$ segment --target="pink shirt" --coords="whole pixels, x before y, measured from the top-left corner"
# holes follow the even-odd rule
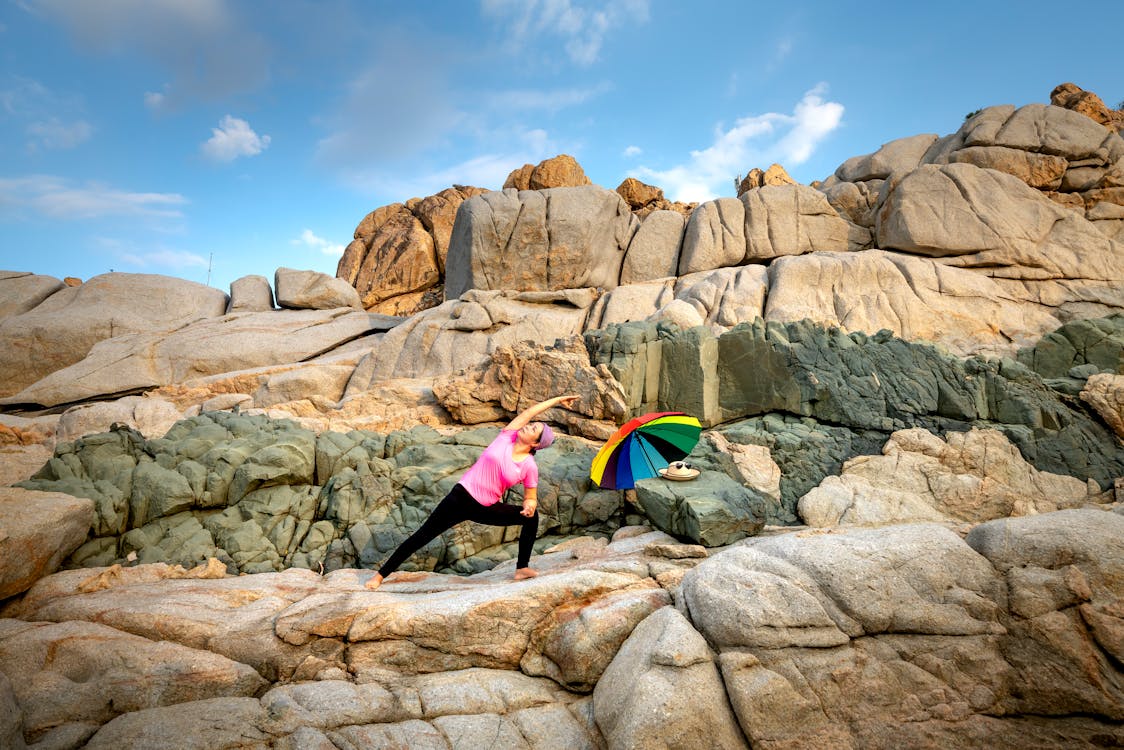
[[[537,487],[538,469],[533,457],[529,456],[521,462],[515,462],[512,457],[513,448],[518,432],[513,430],[503,430],[492,442],[478,459],[458,481],[480,505],[488,506],[499,502],[508,488],[521,483],[527,488]]]

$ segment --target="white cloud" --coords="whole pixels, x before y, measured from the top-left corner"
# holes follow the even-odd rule
[[[181,218],[183,214],[178,208],[188,202],[182,195],[171,193],[140,193],[121,190],[96,182],[77,184],[66,178],[44,175],[34,175],[26,177],[0,178],[0,212],[19,214],[29,211],[55,219],[86,219],[113,215],[140,216],[159,218]]]
[[[626,157],[634,157],[639,155],[643,153],[643,150],[639,147],[634,145],[630,145],[625,148],[622,155]]]
[[[270,145],[270,135],[260,136],[254,132],[247,121],[227,115],[220,122],[220,128],[212,128],[212,137],[200,147],[203,154],[214,161],[229,162],[241,156],[253,156],[259,154]]]
[[[66,124],[56,117],[51,117],[46,120],[33,122],[27,126],[26,131],[32,139],[29,143],[29,148],[34,151],[40,148],[49,149],[66,149],[73,148],[88,140],[93,132],[93,128],[87,121],[80,120]]]
[[[505,35],[516,50],[532,43],[538,36],[558,37],[571,61],[584,67],[596,62],[606,38],[611,31],[648,21],[650,0],[500,0],[481,0],[482,12],[506,25]]]
[[[844,110],[843,104],[823,100],[827,85],[821,84],[806,93],[791,114],[769,113],[741,118],[728,130],[717,128],[714,143],[705,149],[691,152],[689,162],[664,170],[642,167],[636,170],[637,175],[662,187],[672,200],[703,202],[731,190],[736,175],[743,174],[753,167],[765,167],[774,162],[790,167],[806,162],[819,143],[840,124]]]
[[[333,243],[316,235],[310,230],[306,228],[302,232],[299,238],[292,241],[295,244],[302,244],[308,247],[315,249],[328,256],[338,258],[343,255],[345,248],[344,244]]]

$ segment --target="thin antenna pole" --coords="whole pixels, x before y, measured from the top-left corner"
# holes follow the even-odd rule
[[[206,285],[210,287],[210,281],[212,269],[213,261],[213,251],[209,255],[208,269],[207,274],[207,278]]]

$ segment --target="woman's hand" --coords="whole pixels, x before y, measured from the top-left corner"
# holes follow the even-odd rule
[[[524,501],[520,514],[529,518],[533,516],[537,509],[537,497],[527,497]]]
[[[509,430],[518,430],[530,423],[540,414],[556,406],[562,406],[568,408],[578,401],[580,397],[574,394],[556,397],[537,403],[526,409],[514,418],[504,429]]]

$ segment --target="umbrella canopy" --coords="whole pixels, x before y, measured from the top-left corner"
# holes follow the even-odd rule
[[[631,489],[638,480],[657,476],[659,469],[666,467],[670,462],[684,458],[695,446],[702,431],[698,420],[681,412],[663,412],[643,415],[629,420],[610,438],[594,457],[591,467],[590,478],[603,489]]]

